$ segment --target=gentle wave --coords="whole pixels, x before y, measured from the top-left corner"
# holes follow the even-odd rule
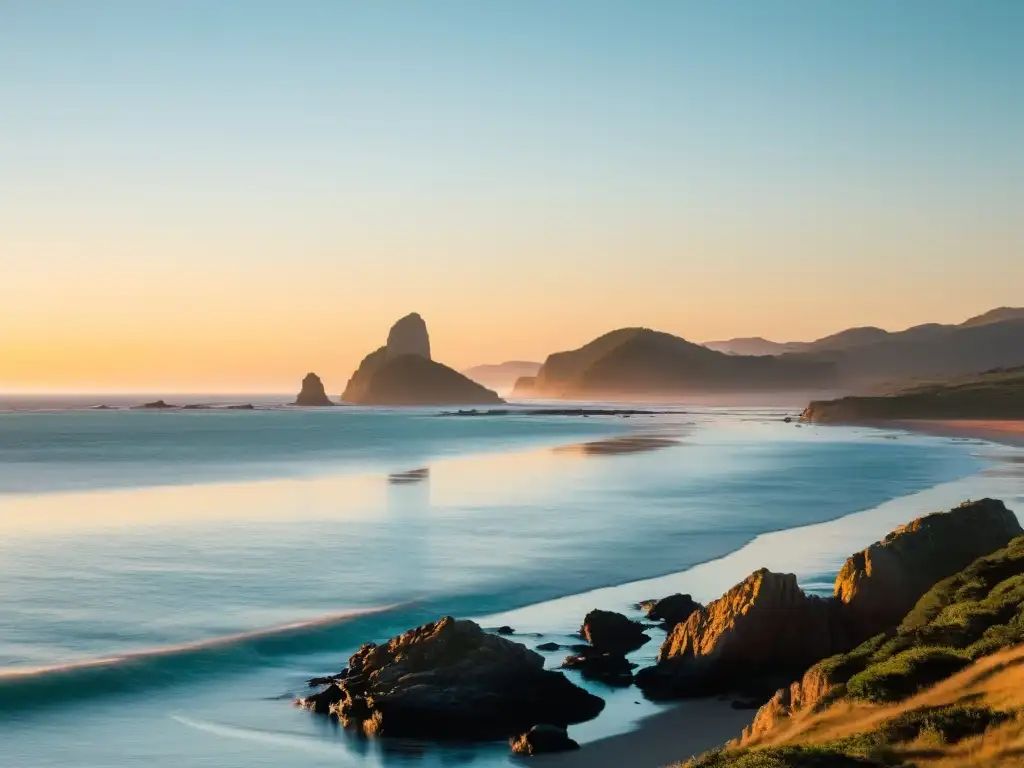
[[[200,642],[127,653],[109,657],[34,668],[11,668],[0,670],[0,711],[22,710],[82,699],[143,690],[229,673],[247,671],[271,658],[329,650],[361,643],[353,634],[354,624],[360,622],[358,630],[365,638],[365,630],[360,621],[377,617],[390,617],[413,604],[399,604],[344,612],[308,621],[291,623],[266,629],[214,638]]]

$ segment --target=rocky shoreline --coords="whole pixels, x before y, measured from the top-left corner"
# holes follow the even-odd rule
[[[893,627],[932,585],[1024,534],[1015,516],[1000,501],[984,499],[915,520],[848,559],[840,571],[831,598],[808,596],[799,588],[795,576],[759,569],[705,607],[684,594],[641,603],[650,625],[611,611],[593,610],[583,619],[578,645],[539,644],[539,650],[568,650],[561,668],[610,687],[635,687],[651,700],[691,699],[717,695],[744,696],[754,708],[767,701],[757,718],[763,725],[813,701],[820,685],[801,676],[824,658],[853,649],[867,638]],[[565,727],[597,717],[605,705],[601,698],[575,684],[563,671],[544,668],[544,657],[518,642],[511,626],[487,632],[473,622],[446,617],[376,645],[363,646],[340,674],[309,681],[317,690],[296,702],[363,737],[408,737],[429,741],[488,741],[507,738],[514,752],[523,755],[577,749]],[[669,632],[654,665],[637,671],[625,655],[649,642],[648,627],[659,625]]]

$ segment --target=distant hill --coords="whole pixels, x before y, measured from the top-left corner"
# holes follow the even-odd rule
[[[706,342],[702,345],[712,350],[728,354],[753,356],[778,355],[788,352],[798,351],[806,345],[802,342],[776,342],[759,337],[746,337],[727,340]]]
[[[902,331],[891,332],[874,326],[851,328],[809,342],[801,341],[777,342],[758,337],[737,338],[728,340],[705,342],[705,347],[730,354],[751,355],[778,355],[782,354],[839,351],[886,341],[898,340],[902,341],[936,339],[956,329],[977,327],[1014,320],[1024,320],[1024,308],[1001,307],[971,318],[958,325],[948,325],[933,323],[915,326]]]
[[[535,377],[520,380],[516,385],[515,394],[538,397],[603,398],[666,396],[697,393],[815,390],[827,389],[834,384],[834,363],[766,356],[758,357],[725,354],[672,335],[643,328],[627,328],[610,332],[577,349],[550,355]]]
[[[805,409],[802,418],[807,421],[822,423],[857,423],[890,420],[932,419],[1024,419],[1024,366],[1011,369],[997,369],[974,375],[957,377],[944,381],[913,384],[890,393],[874,396],[854,396],[828,401],[813,402]]]
[[[500,392],[511,391],[516,381],[523,377],[534,377],[542,365],[538,362],[518,361],[507,361],[499,364],[491,364],[479,365],[462,371],[463,375],[488,388]]]
[[[604,397],[655,397],[694,394],[871,390],[886,382],[961,375],[996,368],[1011,368],[1024,365],[1024,309],[1001,308],[970,319],[958,325],[924,324],[894,333],[875,327],[852,328],[811,342],[789,342],[782,344],[758,338],[712,343],[718,350],[646,328],[624,328],[607,333],[579,348],[550,355],[534,376],[522,376],[516,383],[513,394],[523,397],[591,398]],[[737,352],[776,350],[784,347],[789,350],[766,356],[754,356]]]
[[[919,326],[897,333],[887,333],[874,341],[840,348],[828,348],[780,356],[833,363],[836,367],[838,379],[844,388],[855,390],[875,386],[881,382],[903,380],[918,377],[946,377],[993,369],[1024,365],[1024,317],[980,322],[971,321],[957,326],[928,325]]]

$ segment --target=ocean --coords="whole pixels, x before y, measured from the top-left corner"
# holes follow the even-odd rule
[[[7,766],[246,766],[507,764],[507,745],[438,746],[363,741],[292,705],[309,677],[339,671],[352,650],[443,615],[474,618],[487,628],[511,623],[521,643],[570,642],[586,611],[599,607],[637,615],[634,602],[683,590],[706,602],[761,565],[795,573],[808,590],[826,593],[843,558],[913,517],[983,495],[1001,498],[1020,513],[1024,498],[1017,450],[980,442],[856,428],[806,426],[782,421],[790,412],[769,408],[679,408],[657,415],[572,417],[519,414],[465,417],[440,416],[437,409],[282,409],[266,398],[253,410],[139,411],[122,407],[95,411],[93,400],[6,399],[0,409],[0,764]],[[641,700],[637,692],[584,683],[609,702],[601,717],[570,730],[583,743],[627,730],[662,706]],[[651,663],[661,638],[655,637],[633,659]]]

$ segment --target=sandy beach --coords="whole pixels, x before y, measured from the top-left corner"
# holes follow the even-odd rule
[[[532,762],[553,768],[618,768],[625,765],[634,768],[655,768],[681,762],[719,746],[740,735],[743,728],[751,722],[756,710],[735,710],[729,701],[714,699],[684,701],[643,721],[637,729],[628,733],[607,737],[584,745],[577,751],[533,758]]]
[[[1013,446],[1024,447],[1024,420],[902,420],[891,422],[891,426],[933,435],[953,437],[974,438]]]

